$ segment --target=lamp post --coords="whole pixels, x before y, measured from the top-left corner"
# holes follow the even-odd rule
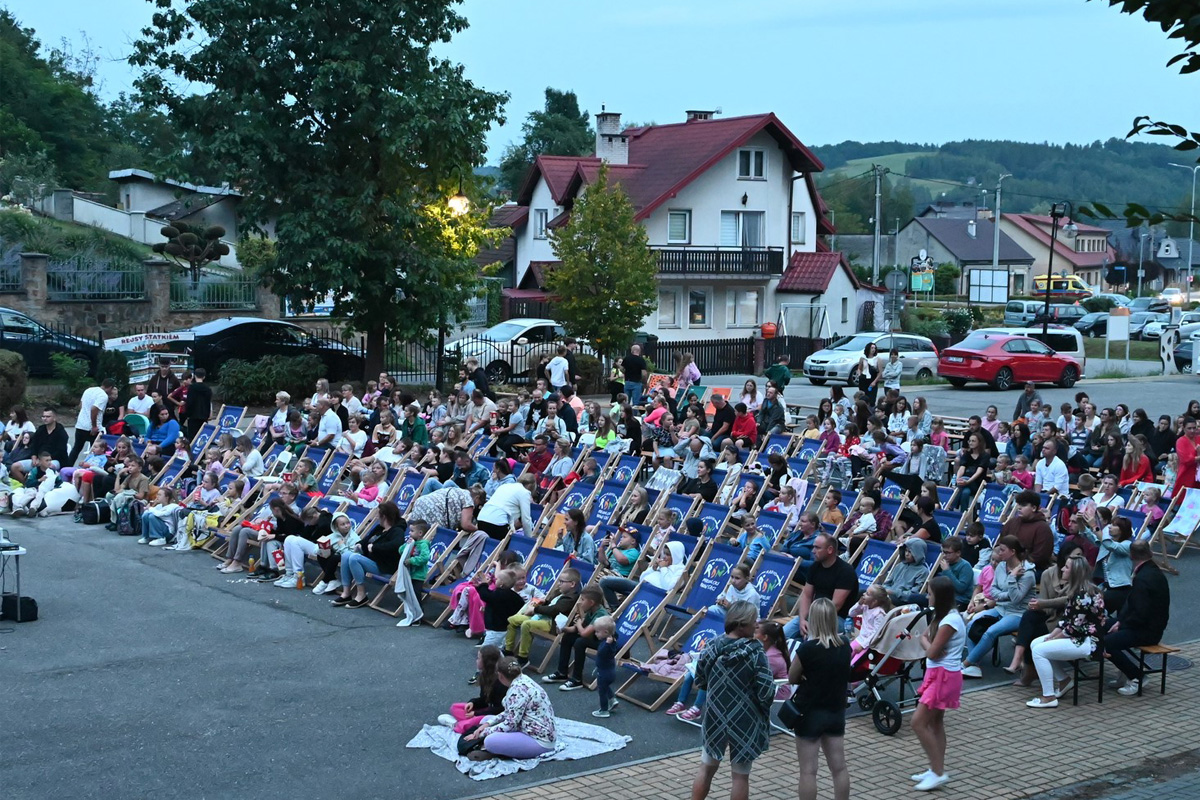
[[[1141,297],[1142,284],[1144,273],[1143,265],[1144,247],[1145,240],[1151,237],[1152,233],[1143,233],[1140,235],[1139,248],[1139,255],[1137,292],[1137,296]]]
[[[1071,234],[1077,229],[1072,219],[1073,215],[1073,206],[1068,200],[1060,203],[1054,203],[1051,208],[1050,215],[1052,222],[1052,235],[1045,284],[1045,296],[1043,330],[1044,337],[1048,332],[1048,327],[1050,316],[1050,309],[1051,289],[1053,274],[1052,266],[1060,220],[1066,218],[1067,222],[1064,228],[1064,233]]]
[[[1196,180],[1197,170],[1200,170],[1200,165],[1188,166],[1172,162],[1171,161],[1170,166],[1187,169],[1192,172],[1192,187],[1189,226],[1189,241],[1186,288],[1186,300],[1190,303],[1191,299],[1190,295],[1191,291],[1192,275],[1192,259],[1194,243],[1193,235],[1195,219],[1196,187]]]
[[[1000,175],[997,181],[995,193],[995,208],[993,216],[993,223],[994,227],[993,236],[993,250],[992,267],[993,271],[998,271],[999,265],[1000,230],[1001,216],[1001,188],[1003,180],[1013,175],[1005,173]],[[1006,294],[1011,286],[1011,274],[1006,280]],[[1007,271],[1011,271],[1010,265]]]

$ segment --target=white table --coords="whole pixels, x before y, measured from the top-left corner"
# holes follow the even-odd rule
[[[15,621],[19,623],[22,621],[20,615],[20,557],[28,553],[25,547],[19,547],[15,549],[0,551],[0,596],[9,596],[14,594],[7,590],[7,581],[11,560],[16,586],[15,596],[17,599]]]

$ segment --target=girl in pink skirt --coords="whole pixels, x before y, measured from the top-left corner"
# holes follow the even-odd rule
[[[967,636],[966,622],[957,609],[954,584],[945,576],[935,578],[929,583],[928,600],[933,616],[928,629],[920,638],[926,649],[926,672],[918,694],[919,702],[912,720],[912,727],[929,759],[929,769],[912,776],[917,791],[931,791],[944,785],[949,779],[944,766],[946,747],[944,717],[945,709],[959,708],[962,685],[962,659]]]

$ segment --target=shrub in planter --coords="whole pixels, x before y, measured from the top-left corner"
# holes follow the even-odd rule
[[[238,405],[272,405],[277,392],[286,391],[295,398],[302,398],[311,392],[316,379],[326,376],[326,365],[315,355],[291,356],[265,356],[253,362],[235,359],[225,362],[221,368],[219,387],[223,402]]]
[[[580,394],[594,394],[602,391],[602,381],[604,374],[600,360],[592,355],[584,354],[578,354],[575,358],[577,371],[580,377],[576,390]]]
[[[1101,298],[1094,297],[1083,300],[1080,304],[1089,312],[1104,312],[1116,307],[1116,303],[1108,298]]]
[[[948,336],[948,328],[946,323],[943,319],[929,320],[918,319],[903,328],[907,332],[932,339]]]
[[[97,363],[96,374],[97,381],[106,378],[112,378],[116,384],[122,401],[124,400],[124,395],[130,384],[130,371],[128,359],[124,353],[117,351],[105,350],[100,353]]]
[[[79,400],[83,392],[93,384],[87,363],[78,361],[63,353],[53,353],[51,358],[55,378],[61,383],[62,389],[55,402],[72,408]]]
[[[948,309],[944,312],[943,317],[947,330],[952,338],[961,339],[972,329],[972,315],[965,309]]]
[[[6,417],[12,407],[21,403],[25,393],[27,380],[26,369],[26,364],[22,356],[16,352],[5,350],[0,350],[0,413]]]

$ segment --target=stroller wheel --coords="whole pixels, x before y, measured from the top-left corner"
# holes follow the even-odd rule
[[[895,735],[901,728],[902,720],[901,709],[894,703],[883,699],[875,703],[872,715],[875,726],[879,732],[889,736]]]
[[[864,711],[872,711],[877,701],[869,689],[858,696],[858,703],[860,708]]]

